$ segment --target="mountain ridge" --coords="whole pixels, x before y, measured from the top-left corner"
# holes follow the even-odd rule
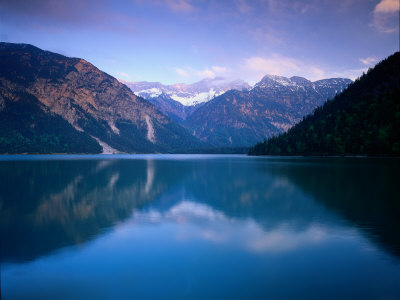
[[[124,83],[137,95],[146,99],[151,98],[156,98],[162,94],[168,95],[171,99],[176,101],[185,106],[191,106],[207,102],[216,96],[220,95],[225,92],[232,89],[237,89],[241,90],[250,88],[250,85],[246,82],[240,79],[231,80],[221,77],[216,77],[214,78],[206,78],[191,84],[181,83],[177,83],[169,85],[165,85],[159,82],[149,82],[145,81],[137,82],[129,82],[121,80]]]
[[[159,111],[156,107],[144,99],[133,94],[131,90],[115,78],[103,72],[82,58],[71,58],[26,44],[0,43],[0,109],[4,114],[4,109],[7,104],[6,98],[15,102],[19,101],[18,90],[33,96],[52,113],[61,117],[78,131],[84,132],[91,137],[120,152],[162,152],[181,151],[185,148],[193,145],[200,147],[200,143],[183,128],[173,122]],[[7,124],[3,124],[2,135],[7,135]],[[28,126],[34,126],[34,121]]]
[[[313,82],[301,77],[292,77],[292,79],[281,76],[267,75],[251,89],[247,91],[230,90],[206,103],[190,115],[182,123],[190,132],[201,140],[215,146],[222,147],[233,146],[238,147],[251,146],[258,142],[287,130],[309,113],[337,93],[343,90],[352,80],[340,78],[322,80]]]
[[[255,155],[375,155],[400,156],[400,53],[396,52],[379,63],[358,79],[340,94],[314,111],[286,133],[265,141],[254,146],[249,153]]]

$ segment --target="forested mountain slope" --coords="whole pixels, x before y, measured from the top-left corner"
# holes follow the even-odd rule
[[[313,82],[301,77],[294,77],[288,78],[280,76],[267,75],[249,91],[230,90],[206,103],[184,120],[182,124],[194,135],[205,142],[218,147],[249,147],[258,142],[287,130],[327,100],[343,90],[352,80],[343,78],[333,78]]]
[[[66,57],[62,55],[42,50],[31,45],[23,44],[0,43],[0,153],[52,153],[56,152],[69,153],[98,153],[106,148],[118,152],[136,153],[167,152],[180,152],[193,147],[197,148],[202,144],[181,126],[172,121],[146,100],[136,96],[130,89],[113,77],[103,72],[83,59]]]
[[[379,155],[400,156],[400,53],[397,52],[386,59],[382,61],[356,81],[340,94],[316,110],[287,132],[258,144],[251,149],[249,154],[256,155]]]

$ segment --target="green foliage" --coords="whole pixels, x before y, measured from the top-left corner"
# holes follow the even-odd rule
[[[375,68],[370,70],[340,94],[317,109],[286,133],[277,136],[256,145],[248,151],[250,155],[377,155],[400,156],[400,53],[398,52],[379,63]]]

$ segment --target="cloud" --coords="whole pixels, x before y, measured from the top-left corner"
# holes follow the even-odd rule
[[[118,78],[121,78],[127,80],[127,81],[132,80],[132,78],[128,73],[124,72],[118,72],[117,74]]]
[[[190,73],[187,71],[181,68],[175,68],[175,71],[179,76],[184,77],[186,78],[190,76]]]
[[[251,72],[258,74],[258,76],[262,76],[268,74],[280,75],[282,76],[292,72],[299,72],[300,68],[296,62],[292,59],[281,57],[276,56],[270,58],[256,57],[252,57],[245,59],[245,63],[244,68]]]
[[[291,57],[287,57],[279,54],[273,54],[269,56],[254,56],[243,59],[239,61],[230,68],[216,65],[202,69],[196,69],[191,67],[175,68],[174,71],[186,82],[194,81],[199,79],[221,77],[227,79],[233,79],[240,78],[252,84],[254,84],[259,81],[266,75],[275,75],[287,77],[297,76],[301,76],[313,81],[322,79],[338,77],[345,78],[349,78],[353,80],[359,77],[369,69],[365,67],[356,69],[347,69],[340,71],[327,70],[315,64],[310,63],[297,59]],[[372,57],[368,57],[359,61],[371,64],[377,60]]]
[[[198,71],[194,74],[196,75],[203,78],[205,77],[206,78],[212,78],[216,77],[216,76],[215,72],[212,71],[208,69],[204,69],[206,70]]]
[[[295,1],[268,0],[266,2],[269,11],[273,13],[282,15],[287,16],[294,14],[305,14],[314,11],[319,11],[322,5],[323,1],[319,0]]]
[[[373,22],[371,25],[377,30],[384,33],[393,33],[399,31],[399,22],[398,13],[400,9],[400,5],[398,0],[381,0],[375,7],[373,13]]]
[[[268,27],[264,27],[266,28],[257,28],[250,31],[250,33],[254,38],[257,41],[261,43],[268,43],[277,45],[278,44],[282,44],[284,43],[284,39],[285,33],[281,31],[279,32]]]
[[[174,230],[176,240],[182,242],[192,240],[203,241],[215,244],[223,244],[227,247],[239,247],[251,253],[284,253],[324,243],[332,237],[332,229],[311,223],[301,230],[294,230],[292,224],[284,221],[278,222],[267,228],[250,219],[243,220],[235,218],[230,218],[220,211],[214,209],[210,206],[189,201],[183,201],[170,208],[168,211],[162,212],[151,210],[147,212],[135,212],[132,219],[118,228],[117,234],[127,236],[126,233],[127,228],[133,228],[137,229],[139,227],[167,223],[172,225]],[[338,229],[345,236],[350,235],[349,231]],[[180,224],[188,224],[184,226],[180,226]],[[338,234],[337,230],[334,233]]]
[[[191,2],[191,0],[150,0],[152,1],[144,0],[133,0],[136,4],[162,7],[166,7],[172,11],[178,13],[188,13],[192,12],[196,10],[196,8]]]
[[[230,69],[225,67],[219,66],[213,66],[210,68],[205,68],[200,70],[189,67],[181,68],[176,68],[174,69],[175,73],[187,81],[208,78],[214,78],[218,76],[220,76],[225,77],[230,75],[231,71]]]
[[[325,71],[317,66],[308,64],[297,59],[286,57],[278,54],[274,54],[268,57],[262,57],[256,56],[244,59],[242,66],[239,67],[246,76],[250,82],[255,82],[260,80],[264,76],[268,74],[290,77],[296,75],[305,77],[311,80],[316,80],[324,78],[326,75]]]
[[[307,247],[311,245],[323,243],[328,237],[329,233],[327,229],[313,224],[309,227],[302,231],[298,232],[292,230],[285,224],[281,224],[283,225],[273,230],[258,233],[255,229],[248,233],[254,235],[253,238],[248,240],[248,246],[251,251],[256,253],[265,252],[282,252],[293,251],[299,248]]]
[[[329,78],[348,78],[354,80],[359,77],[364,73],[368,71],[368,67],[350,69],[346,69],[341,71],[337,71],[327,70],[317,65],[308,63],[300,60],[289,57],[286,57],[278,54],[274,54],[268,57],[262,57],[256,56],[244,59],[241,66],[238,66],[237,74],[242,74],[241,78],[243,78],[252,84],[257,83],[264,75],[275,75],[288,77],[297,76],[301,76],[313,81]],[[360,60],[364,65],[371,64],[377,61],[377,59],[373,57],[368,57]]]
[[[225,74],[225,75],[229,73],[230,73],[230,69],[225,67],[217,66],[212,66],[212,68],[217,75],[221,75],[221,76]]]
[[[311,66],[306,66],[306,67],[311,75],[312,76],[308,78],[311,79],[320,79],[324,78],[325,75],[326,77],[326,72],[320,68],[319,68],[315,66],[309,65]]]
[[[367,66],[368,66],[377,62],[378,59],[374,57],[368,57],[366,58],[360,58],[359,61],[363,64]]]
[[[104,0],[89,0],[85,1],[77,0],[62,1],[48,0],[37,0],[33,1],[17,0],[2,0],[0,3],[0,9],[2,12],[2,17],[4,22],[22,27],[37,28],[44,30],[57,30],[72,28],[78,28],[83,29],[92,28],[130,33],[134,31],[137,25],[134,20],[124,13],[119,13],[112,10],[110,1]]]
[[[375,6],[374,13],[396,13],[398,10],[399,12],[399,1],[397,0],[382,0]]]
[[[66,1],[38,0],[34,1],[16,0],[1,0],[0,5],[1,7],[9,12],[14,13],[18,15],[32,16],[38,16],[49,19],[55,19],[73,21],[78,21],[82,16],[82,11],[86,12],[89,8],[90,4],[89,2],[84,2],[76,0]],[[102,5],[101,1],[99,1],[99,5]]]
[[[195,10],[195,7],[187,0],[166,0],[165,3],[169,8],[175,12],[182,12],[186,13],[191,12]]]
[[[360,77],[362,74],[367,72],[368,70],[368,68],[359,68],[357,69],[347,69],[342,71],[336,72],[331,73],[330,76],[326,77],[335,78],[339,77],[342,78],[348,78],[354,80]]]
[[[243,14],[247,14],[253,11],[253,7],[252,7],[244,0],[239,0],[235,3],[239,12]]]

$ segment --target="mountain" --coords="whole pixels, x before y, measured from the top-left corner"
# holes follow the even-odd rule
[[[203,141],[218,147],[241,147],[250,146],[269,137],[284,132],[326,101],[342,91],[352,81],[349,79],[337,78],[321,80],[313,82],[301,77],[294,77],[288,78],[280,76],[267,75],[250,90],[246,91],[231,90],[206,103],[194,112],[182,123],[194,135]]]
[[[186,106],[191,106],[208,101],[217,96],[222,94],[227,91],[233,89],[242,90],[246,90],[250,88],[249,84],[241,80],[230,80],[220,77],[214,78],[207,78],[192,84],[179,83],[171,85],[164,85],[158,82],[127,82],[121,81],[124,83],[137,95],[147,99],[152,98],[156,98],[163,94],[167,95],[172,99]]]
[[[53,113],[34,96],[23,92],[18,92],[14,91],[10,94],[0,83],[0,153],[98,153],[102,152],[102,148],[96,140],[85,132],[78,131],[67,121],[60,116]]]
[[[205,103],[231,89],[243,90],[247,90],[251,87],[249,84],[241,80],[230,80],[220,77],[214,78],[207,78],[192,84],[187,84],[179,83],[171,85],[164,85],[158,82],[126,82],[121,80],[121,82],[125,83],[135,94],[144,98],[153,104],[162,112],[175,121],[180,122],[184,120]]]
[[[400,156],[400,51],[396,53],[379,63],[332,100],[329,101],[287,132],[255,146],[250,150],[250,154],[260,155],[377,155]]]
[[[122,222],[131,216],[134,211],[157,200],[160,196],[186,177],[190,176],[184,168],[173,168],[168,164],[155,160],[148,161],[143,159],[123,160],[114,159],[100,160],[82,159],[84,160],[44,160],[39,163],[34,161],[21,164],[15,167],[15,161],[1,162],[0,174],[2,179],[0,183],[1,196],[0,201],[0,233],[1,237],[0,250],[0,261],[10,260],[17,261],[31,260],[65,246],[84,242],[92,239],[100,232],[118,222]]]
[[[183,128],[172,121],[147,101],[135,95],[128,87],[83,59],[66,57],[62,55],[42,50],[31,45],[23,44],[0,43],[0,153],[22,153],[26,152],[43,153],[64,152],[71,153],[97,153],[102,151],[135,153],[140,152],[172,152],[181,151],[193,147],[198,147],[201,143]]]
[[[205,103],[201,103],[194,105],[190,106],[186,106],[177,101],[173,100],[168,94],[163,93],[156,97],[148,97],[145,99],[154,105],[163,113],[169,117],[176,122],[180,123],[184,120],[195,111]]]

